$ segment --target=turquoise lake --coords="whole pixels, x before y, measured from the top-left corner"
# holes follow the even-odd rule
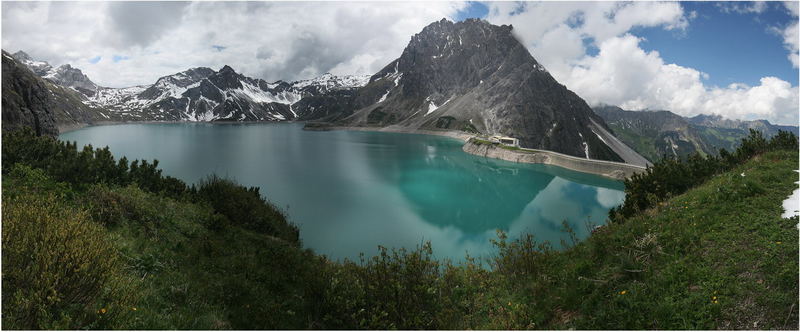
[[[194,184],[213,172],[248,186],[259,186],[264,196],[286,212],[292,222],[298,225],[303,245],[335,259],[358,259],[359,253],[376,254],[378,246],[414,248],[426,241],[431,241],[434,256],[459,261],[468,253],[474,257],[485,257],[495,252],[490,240],[496,237],[496,229],[507,231],[511,239],[528,232],[559,247],[560,240],[569,238],[562,230],[562,221],[567,221],[581,239],[589,234],[589,224],[604,224],[609,209],[624,201],[623,183],[596,176],[545,165],[520,164],[471,155],[461,151],[462,141],[438,136],[350,131],[304,131],[301,124],[284,123],[248,124],[221,124],[187,123],[183,124],[131,124],[90,127],[62,134],[61,139],[100,147],[109,146],[117,158],[157,160],[164,173]]]

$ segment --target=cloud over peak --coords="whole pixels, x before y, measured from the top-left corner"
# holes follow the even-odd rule
[[[229,63],[245,74],[271,81],[305,79],[327,72],[338,74],[360,74],[373,73],[399,56],[412,35],[431,22],[446,18],[453,19],[458,11],[466,7],[464,2],[403,3],[399,2],[314,2],[76,2],[28,3],[2,2],[3,48],[13,51],[23,49],[35,57],[56,64],[71,63],[79,67],[101,85],[116,87],[150,83],[159,77],[197,66],[220,67]],[[113,55],[125,54],[130,59],[114,62]],[[92,64],[91,59],[101,59]]]

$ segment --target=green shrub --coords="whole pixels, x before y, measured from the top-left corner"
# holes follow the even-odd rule
[[[158,161],[149,162],[135,160],[129,164],[125,157],[116,162],[108,147],[96,149],[89,145],[85,146],[79,151],[76,142],[62,142],[50,137],[42,136],[37,136],[28,128],[24,130],[3,132],[2,157],[3,174],[15,164],[19,163],[44,170],[46,174],[55,180],[68,183],[77,188],[82,189],[90,185],[101,183],[124,186],[135,183],[145,190],[158,193],[164,193],[170,197],[177,198],[182,198],[189,194],[187,186],[181,181],[175,178],[163,175],[158,167]]]
[[[331,273],[330,284],[326,297],[328,313],[325,317],[327,328],[340,329],[431,329],[443,328],[438,325],[437,314],[442,307],[440,264],[432,256],[432,250],[429,242],[411,252],[404,249],[390,251],[386,248],[380,247],[380,254],[358,264],[347,261]]]
[[[152,235],[159,231],[160,225],[173,213],[168,209],[164,210],[167,205],[167,199],[159,196],[153,196],[143,191],[136,185],[113,189],[104,184],[90,186],[83,197],[83,206],[86,206],[94,219],[104,225],[109,226],[117,225],[125,221],[132,222],[140,225],[147,234]]]
[[[107,238],[103,227],[93,222],[86,212],[68,207],[62,198],[51,193],[43,193],[34,191],[3,195],[2,223],[3,325],[5,329],[48,329],[113,328],[131,312],[133,283],[124,276],[118,254]],[[35,170],[29,172],[32,178],[45,178],[41,171]]]
[[[215,211],[225,216],[230,223],[252,230],[277,237],[293,243],[299,243],[299,230],[293,225],[289,224],[283,213],[261,196],[259,188],[255,187],[247,188],[237,184],[233,181],[212,175],[200,182],[197,192],[198,199],[209,203]],[[226,224],[218,219],[215,223],[220,224]]]
[[[124,218],[129,217],[126,207],[126,200],[124,196],[112,191],[106,185],[102,184],[89,187],[84,197],[85,203],[93,219],[106,226],[118,225]]]

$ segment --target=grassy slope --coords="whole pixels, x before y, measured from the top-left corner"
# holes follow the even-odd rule
[[[692,190],[669,200],[660,206],[621,224],[612,224],[577,246],[555,258],[568,268],[556,274],[567,281],[547,293],[564,298],[553,303],[563,314],[552,321],[551,327],[603,328],[722,329],[792,329],[797,327],[798,270],[798,243],[797,220],[781,219],[781,203],[793,190],[797,176],[792,170],[797,167],[798,154],[790,152],[772,152],[759,157]]]
[[[479,299],[452,315],[465,318],[472,312],[480,313],[476,318],[451,320],[454,328],[524,328],[635,329],[792,328],[798,322],[796,313],[798,244],[796,220],[781,219],[781,203],[794,187],[797,153],[773,152],[751,161],[624,223],[609,225],[569,251],[536,255],[529,261],[526,252],[497,257],[499,261],[513,261],[510,273],[501,262],[496,272],[454,269],[452,274],[464,279],[474,292],[463,297]],[[174,271],[154,278],[149,287],[156,302],[146,323],[136,327],[304,327],[303,319],[293,320],[289,312],[308,313],[314,300],[302,284],[292,281],[297,275],[311,283],[314,269],[324,269],[309,253],[302,254],[250,232],[237,231],[218,238],[205,238],[213,249],[228,251],[205,258],[194,250],[190,261],[177,261]],[[174,230],[157,243],[144,236],[130,236],[131,229],[122,228],[114,231],[123,240],[123,248],[139,248],[138,252],[170,253],[180,243],[194,242],[191,232]],[[205,281],[220,278],[209,266],[216,266],[227,275],[250,264],[265,265],[292,276],[284,278],[271,274],[255,279],[270,285],[258,285],[240,271],[208,286]],[[248,321],[248,314],[259,312],[274,319],[280,317],[286,321]],[[212,294],[219,299],[192,298],[188,290],[196,287],[208,287],[196,294]],[[221,302],[247,306],[255,304],[253,308],[214,307],[210,303]],[[191,306],[171,312],[173,297]],[[284,264],[269,263],[276,257],[295,257]],[[263,292],[261,296],[244,296],[253,290]],[[279,253],[263,257],[269,250],[283,250]],[[184,290],[174,290],[175,284],[186,285]],[[250,266],[249,271],[262,271],[262,267]],[[198,320],[194,315],[198,312],[208,312]],[[208,245],[201,241],[193,246]]]
[[[625,129],[621,126],[614,124],[609,124],[609,126],[620,139],[641,155],[651,161],[660,159],[662,156],[657,153],[655,135],[651,136],[639,135],[630,130]]]
[[[95,256],[78,248],[70,249],[66,255],[83,255],[94,264],[113,258],[123,265],[122,271],[109,270],[102,275],[113,280],[125,278],[130,289],[119,297],[125,300],[99,300],[81,303],[88,308],[62,308],[54,301],[32,298],[29,291],[38,288],[8,287],[8,280],[39,279],[24,269],[25,263],[4,254],[4,302],[17,297],[19,303],[50,303],[42,309],[62,320],[40,319],[35,323],[10,320],[18,317],[14,308],[4,306],[3,326],[7,328],[130,329],[248,329],[307,328],[312,327],[307,316],[293,315],[293,312],[313,314],[317,309],[314,300],[321,297],[320,284],[325,269],[324,260],[294,243],[237,226],[222,224],[212,208],[205,204],[179,201],[141,190],[135,185],[120,187],[93,185],[85,191],[78,190],[65,183],[56,183],[39,170],[15,167],[3,179],[3,228],[16,225],[19,229],[36,231],[25,225],[34,219],[18,219],[14,211],[25,208],[26,202],[37,202],[54,196],[70,211],[87,211],[67,213],[100,226],[93,235],[105,239],[117,250],[118,255]],[[60,246],[47,239],[32,237],[21,239],[4,233],[3,250],[18,245],[25,246],[26,241],[41,241],[43,248]],[[32,211],[32,215],[46,218],[52,212]],[[55,285],[54,298],[58,299],[63,288]],[[50,259],[33,259],[43,263]],[[15,291],[28,292],[18,296]],[[56,267],[61,263],[49,262]]]
[[[126,278],[134,278],[135,298],[126,306],[107,307],[117,318],[113,322],[95,321],[94,328],[203,329],[347,328],[408,327],[447,328],[581,328],[585,329],[790,328],[797,327],[798,264],[797,220],[780,219],[781,203],[796,186],[797,152],[769,152],[631,219],[603,227],[587,240],[564,252],[531,250],[536,244],[524,240],[498,243],[500,252],[492,263],[495,271],[486,271],[475,265],[445,266],[440,271],[423,255],[376,260],[366,264],[335,264],[283,240],[235,226],[218,225],[214,211],[207,204],[173,200],[132,186],[118,187],[95,186],[82,193],[33,177],[34,181],[15,181],[15,174],[3,178],[4,206],[9,193],[28,192],[38,195],[59,191],[69,205],[88,210],[97,222],[105,222],[105,234],[119,251]],[[98,209],[94,202],[118,202],[118,209]],[[5,316],[3,327],[13,327]],[[98,302],[92,312],[105,306]]]
[[[747,132],[743,130],[720,128],[697,126],[699,135],[706,141],[708,145],[714,147],[716,151],[723,148],[729,151],[734,151],[737,146],[738,146],[741,139],[747,137]]]
[[[125,327],[136,329],[251,329],[308,328],[306,317],[292,315],[291,312],[313,312],[313,299],[321,294],[310,294],[318,289],[319,277],[314,274],[324,270],[323,261],[310,252],[275,237],[232,226],[215,227],[213,211],[206,206],[163,198],[132,186],[110,190],[130,198],[136,210],[150,212],[134,219],[124,219],[117,225],[109,227],[110,235],[133,271],[141,280],[141,303]],[[141,223],[141,219],[154,220],[158,224],[150,227]]]

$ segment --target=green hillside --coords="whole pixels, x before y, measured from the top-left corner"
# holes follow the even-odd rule
[[[569,249],[558,252],[531,236],[511,241],[501,233],[496,256],[488,261],[489,270],[477,261],[456,265],[435,260],[428,245],[409,251],[384,251],[380,256],[363,258],[360,262],[333,262],[302,247],[294,226],[254,188],[246,188],[213,176],[194,187],[160,174],[156,163],[116,161],[107,149],[84,149],[19,130],[3,134],[2,197],[2,324],[4,329],[416,329],[796,329],[798,325],[798,219],[781,219],[781,202],[796,188],[798,157],[796,137],[779,135],[770,142],[751,135],[738,151],[716,158],[659,162],[646,174],[627,181],[627,204],[614,212],[613,221],[582,242],[565,243]]]

